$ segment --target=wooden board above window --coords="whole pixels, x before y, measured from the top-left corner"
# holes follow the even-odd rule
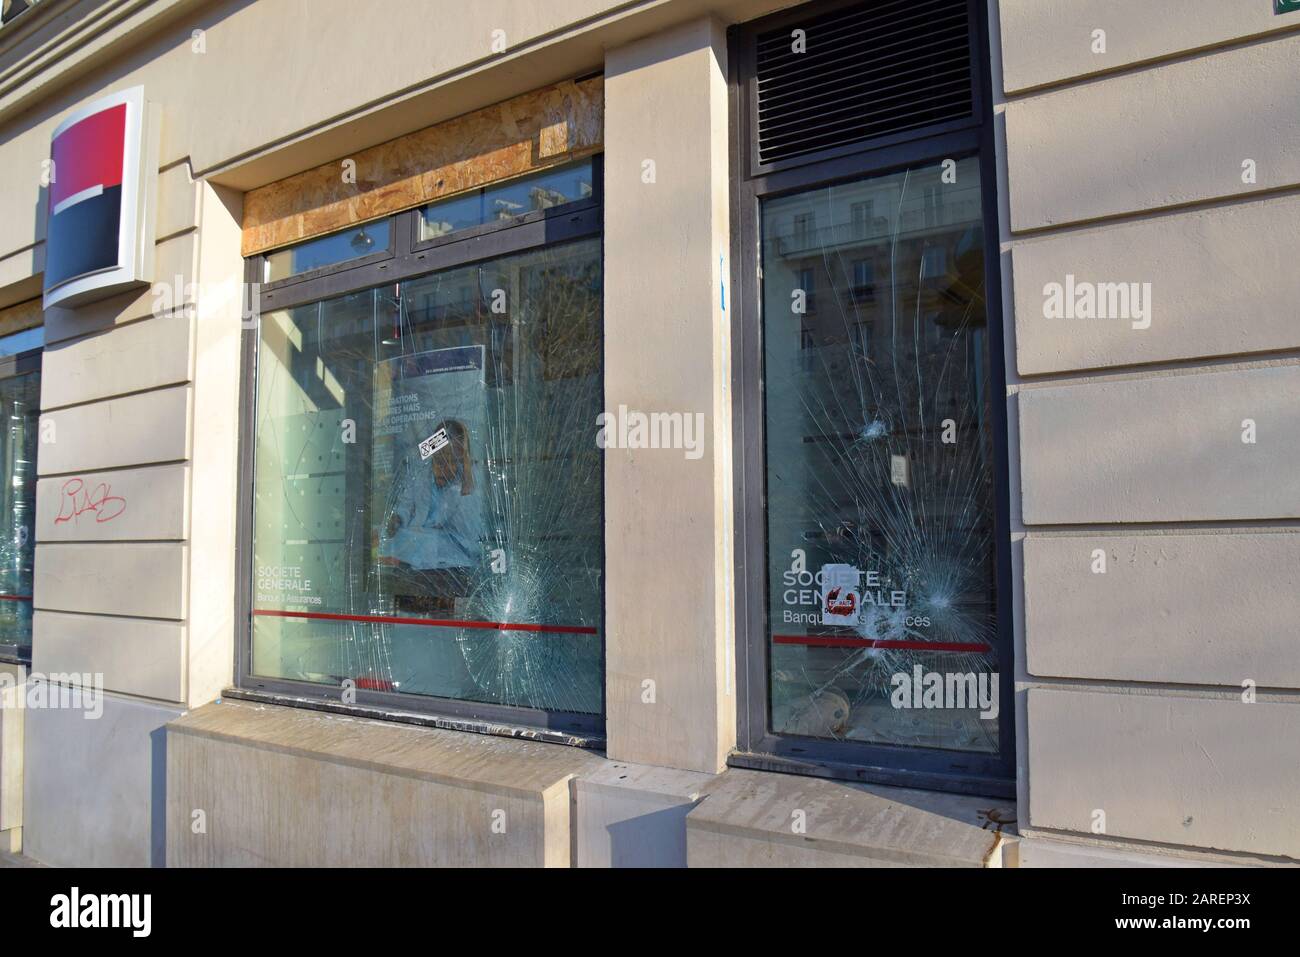
[[[245,257],[293,243],[598,152],[603,142],[603,76],[579,81],[566,81],[507,100],[367,149],[248,192],[244,200],[242,250]]]
[[[35,298],[15,305],[0,309],[0,337],[42,325],[44,316],[40,298]]]

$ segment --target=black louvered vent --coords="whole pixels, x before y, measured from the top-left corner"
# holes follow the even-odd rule
[[[966,0],[872,0],[757,36],[756,60],[759,163],[763,164],[973,114],[968,5]],[[793,30],[805,30],[806,49],[796,53]]]

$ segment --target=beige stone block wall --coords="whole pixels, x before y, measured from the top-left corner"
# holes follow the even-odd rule
[[[1300,270],[1294,269],[1293,250],[1300,246],[1300,197],[1292,195],[1231,205],[1221,205],[1056,234],[1014,245],[1013,262],[1016,316],[1016,366],[1024,376],[1238,354],[1265,353],[1300,348],[1300,323],[1295,322],[1295,303],[1300,300]],[[1132,322],[1076,319],[1065,334],[1060,320],[1043,317],[1044,288],[1068,275],[1085,282],[1151,282],[1153,318],[1149,329],[1133,330]]]
[[[1005,89],[1009,93],[1118,70],[1223,44],[1300,28],[1300,13],[1275,16],[1272,2],[1251,0],[1030,0],[1000,0]],[[1093,32],[1105,30],[1106,52],[1093,52]]]
[[[185,619],[187,594],[185,548],[182,543],[122,543],[82,544],[37,542],[35,563],[34,605],[38,612],[46,610],[181,620]],[[34,649],[34,661],[39,662],[39,652]]]
[[[1023,514],[1026,525],[1300,518],[1300,483],[1292,480],[1300,469],[1300,365],[1285,364],[1225,371],[1200,369],[1186,374],[1107,378],[1023,389],[1019,401]],[[1255,442],[1242,441],[1251,435],[1249,423],[1253,423]]]
[[[39,479],[37,484],[36,537],[40,542],[183,540],[187,538],[188,500],[190,480],[189,467],[182,463],[149,467],[118,469]]]
[[[42,358],[42,408],[50,409],[189,382],[193,373],[193,351],[194,317],[189,309],[77,338],[49,344]]]
[[[33,668],[43,674],[102,674],[105,688],[117,693],[162,701],[177,702],[186,700],[185,641],[186,626],[184,622],[47,611],[35,617],[33,632]]]
[[[1027,670],[1037,676],[1231,686],[1300,687],[1300,664],[1296,635],[1300,614],[1300,535],[1291,530],[1271,531],[1201,529],[1182,532],[1063,534],[1030,533],[1024,539]],[[1105,573],[1093,573],[1099,549],[1106,562]]]
[[[1300,792],[1300,706],[1293,702],[1242,703],[1239,697],[1192,697],[1181,693],[1151,694],[1041,688],[1029,691],[1029,739],[1030,819],[1035,826],[1091,834],[1098,821],[1106,836],[1300,859],[1300,830],[1295,826],[1296,794]]]
[[[1008,393],[1019,764],[1019,828],[1031,840],[1087,841],[1114,855],[1133,851],[1244,861],[1297,856],[1300,815],[1291,756],[1300,677],[1293,656],[1300,508],[1300,347],[1295,324],[1295,271],[1286,260],[1300,182],[1300,119],[1289,80],[1300,45],[1300,15],[1273,16],[1272,3],[1087,0],[1001,0],[991,5],[1002,214],[1000,228]],[[1105,318],[1058,318],[1045,309],[1051,284],[1135,284],[1150,308],[1145,317],[1115,309]],[[1107,53],[1092,53],[1093,29],[1106,30]],[[1094,832],[1096,810],[1105,811],[1105,829]]]
[[[1300,184],[1300,114],[1294,109],[1293,66],[1300,53],[1300,34],[1280,34],[1265,42],[1217,49],[1198,56],[1014,100],[1006,106],[1012,228],[1020,232],[1279,189]],[[1255,162],[1255,180],[1243,180],[1243,162]]]
[[[191,180],[187,163],[163,170],[158,181],[160,232],[155,286],[74,309],[48,309],[42,384],[42,438],[38,460],[34,666],[37,670],[103,674],[107,688],[120,694],[190,705],[204,704],[231,683],[233,671],[236,490],[240,337],[242,332],[240,196]]]
[[[188,385],[180,385],[160,390],[122,396],[64,409],[44,410],[41,416],[41,440],[38,456],[38,473],[43,476],[117,467],[178,461],[188,458],[192,392]]]

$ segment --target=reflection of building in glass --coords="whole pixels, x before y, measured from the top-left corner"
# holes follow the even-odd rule
[[[599,409],[600,260],[598,243],[578,243],[445,271],[269,315],[264,319],[259,367],[255,550],[259,581],[253,641],[255,673],[331,686],[347,680],[370,689],[590,714],[600,710],[600,459],[587,427]],[[442,427],[454,432],[446,447],[425,456],[419,446]],[[354,423],[355,442],[342,440],[344,422]]]
[[[0,378],[0,474],[7,479],[0,488],[0,506],[3,523],[0,527],[0,648],[11,654],[26,657],[31,646],[35,503],[36,483],[36,459],[40,396],[40,372],[34,371]]]
[[[996,724],[963,713],[940,727],[933,716],[895,713],[887,701],[892,675],[919,664],[982,673],[995,667],[989,651],[993,635],[992,498],[987,456],[981,195],[974,160],[957,165],[958,183],[944,183],[939,165],[780,198],[764,205],[764,263],[770,579],[774,726],[789,733],[978,750],[996,749]],[[785,587],[791,566],[802,560],[813,575],[826,563],[842,563],[879,577],[879,589],[864,589],[860,621],[852,628],[822,626],[818,586]],[[847,637],[847,646],[818,647],[818,636]],[[968,649],[960,654],[927,651],[934,642]],[[882,640],[899,647],[869,647]]]

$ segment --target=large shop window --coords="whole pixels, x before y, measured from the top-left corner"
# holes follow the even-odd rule
[[[34,524],[40,396],[40,379],[42,330],[38,328],[0,338],[0,463],[5,481],[0,492],[0,510],[4,523],[0,536],[0,660],[31,661],[33,570],[35,546]]]
[[[338,700],[347,689],[359,704],[595,733],[603,710],[603,469],[592,429],[602,406],[602,255],[593,162],[566,168],[563,195],[544,182],[457,201],[457,216],[435,206],[398,215],[382,228],[362,227],[368,236],[394,237],[377,284],[372,243],[352,243],[362,264],[348,272],[346,238],[320,245],[341,269],[306,283],[270,284],[263,292],[256,339],[253,419],[250,638],[242,684]],[[322,259],[313,252],[298,260],[317,270]],[[470,204],[491,214],[463,214]],[[315,298],[318,287],[338,294]]]
[[[816,3],[734,32],[735,106],[740,116],[737,259],[744,270],[738,350],[745,383],[739,397],[743,501],[762,500],[765,508],[744,510],[747,550],[739,564],[747,648],[739,764],[755,756],[883,782],[1006,795],[1013,779],[1005,469],[1005,439],[991,143],[983,62],[983,3]]]

